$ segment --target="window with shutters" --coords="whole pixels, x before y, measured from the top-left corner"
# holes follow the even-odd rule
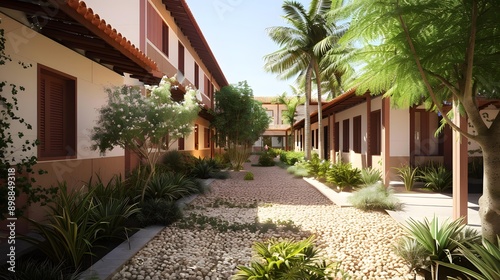
[[[210,136],[211,138],[210,132],[210,128],[205,128],[204,138],[205,140],[205,148],[210,148]]]
[[[361,133],[361,116],[357,116],[353,118],[353,151],[356,153],[361,153],[362,134]]]
[[[198,89],[199,89],[199,67],[197,63],[195,61],[194,66],[194,80],[195,88]]]
[[[169,54],[169,28],[163,21],[162,24],[162,36],[161,41],[162,39],[161,48],[162,46],[162,51],[168,58]]]
[[[38,65],[38,103],[37,107],[38,127],[38,138],[40,142],[38,149],[38,160],[42,160],[67,159],[76,158],[76,78],[64,74],[46,67]]]
[[[185,55],[184,51],[184,47],[181,42],[178,42],[178,70],[183,74],[185,74],[185,59],[184,55]]]
[[[349,144],[350,139],[349,135],[350,131],[349,123],[349,119],[347,119],[343,121],[342,138],[343,138],[342,145],[342,151],[345,152],[349,152],[350,148],[350,142]]]

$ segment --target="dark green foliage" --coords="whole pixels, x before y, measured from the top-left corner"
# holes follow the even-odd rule
[[[274,148],[269,148],[267,152],[268,152],[270,157],[274,158],[281,154],[283,151],[282,149]]]
[[[67,187],[65,183],[59,184],[59,192],[53,203],[48,206],[50,210],[47,216],[48,220],[41,223],[31,220],[29,220],[35,232],[41,236],[44,240],[26,236],[21,237],[34,245],[50,259],[55,263],[59,263],[65,261],[69,261],[74,268],[78,268],[84,256],[91,255],[92,248],[96,241],[103,237],[99,234],[105,226],[105,220],[94,220],[93,213],[96,207],[91,193],[81,190],[76,190],[72,192],[67,192]]]
[[[346,163],[340,162],[333,165],[327,173],[327,182],[332,183],[336,185],[338,190],[343,191],[347,187],[357,187],[361,182],[361,174],[360,170],[356,168],[352,168],[351,163]]]
[[[151,225],[162,225],[167,226],[178,220],[182,217],[182,213],[174,201],[169,201],[162,199],[157,198],[155,199],[150,199],[146,200],[139,205],[141,211],[137,214],[137,218],[141,226],[145,227]]]
[[[120,200],[133,198],[135,194],[135,190],[127,185],[122,179],[121,175],[115,175],[106,183],[104,183],[99,175],[95,175],[97,179],[95,181],[92,176],[86,184],[89,192],[92,192],[94,198],[96,198],[102,201],[106,201],[109,199],[115,199]]]
[[[32,259],[28,259],[17,262],[16,271],[15,273],[9,273],[5,272],[0,278],[2,280],[34,280],[41,279],[54,280],[76,280],[80,278],[79,274],[76,272],[69,272],[70,268],[69,269],[64,266],[64,263],[55,264],[48,260],[41,261]]]
[[[293,165],[297,162],[304,159],[304,154],[303,152],[287,151],[283,151],[280,155],[280,160],[288,165]]]
[[[401,208],[401,204],[398,198],[394,196],[393,190],[389,188],[386,188],[382,183],[379,183],[360,189],[347,198],[351,202],[353,206],[359,209],[367,211],[368,210],[397,210]]]
[[[274,166],[275,164],[274,159],[275,158],[270,155],[272,154],[268,152],[264,152],[260,154],[258,162],[260,166]]]
[[[420,169],[420,175],[418,176],[424,183],[424,187],[435,192],[441,192],[448,189],[452,187],[452,176],[451,172],[446,169],[442,164],[432,164]]]
[[[168,151],[160,157],[160,162],[165,166],[167,170],[178,173],[189,174],[190,170],[193,168],[196,158],[189,154],[184,153],[176,150],[171,150],[173,151]]]
[[[219,172],[215,172],[211,173],[211,177],[215,179],[226,179],[230,178],[230,173],[226,171],[217,171]]]
[[[159,174],[152,177],[146,188],[145,195],[145,200],[152,199],[163,199],[167,201],[174,201],[186,196],[194,194],[202,193],[204,190],[200,183],[193,178],[191,178],[179,173],[167,172]]]
[[[473,157],[469,159],[468,168],[468,174],[470,178],[477,178],[482,179],[484,174],[483,158],[481,157]]]
[[[207,160],[208,159],[196,159],[190,174],[191,176],[202,179],[207,179],[212,177],[212,173],[217,170],[216,168],[217,164],[215,162]]]
[[[301,241],[285,240],[281,241],[272,239],[267,242],[255,242],[254,249],[260,260],[251,262],[250,266],[239,266],[238,270],[232,279],[237,280],[264,279],[335,279],[331,276],[329,270],[334,267],[329,264],[325,260],[318,256],[319,251],[315,248],[312,237]]]

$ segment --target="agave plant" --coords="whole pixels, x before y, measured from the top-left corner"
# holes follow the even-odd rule
[[[460,253],[464,255],[479,272],[479,273],[468,268],[454,264],[439,262],[438,263],[442,265],[456,270],[466,274],[478,280],[496,280],[500,279],[500,237],[497,237],[497,246],[484,238],[482,245],[474,243],[467,243],[466,246],[462,244],[458,244]]]
[[[436,165],[438,166],[431,165],[421,171],[421,175],[417,177],[424,181],[426,188],[436,192],[440,192],[445,190],[451,188],[452,184],[452,176],[451,172],[446,169],[443,165]]]
[[[328,264],[318,256],[318,251],[314,246],[313,241],[313,237],[309,237],[308,239],[300,241],[285,240],[281,241],[272,239],[267,243],[257,242],[253,245],[257,255],[263,262],[254,261],[248,266],[239,266],[238,270],[232,279],[237,280],[264,279],[335,279],[327,273],[333,266]]]
[[[168,201],[174,201],[189,195],[203,192],[203,188],[195,180],[184,175],[179,173],[166,172],[165,173],[158,174],[153,177],[148,184],[145,190],[145,200],[151,199],[160,198],[164,199]]]
[[[426,265],[429,269],[432,275],[437,274],[437,263],[438,261],[451,263],[459,245],[468,242],[472,243],[476,242],[480,239],[480,235],[475,230],[469,229],[466,230],[466,226],[463,222],[463,218],[460,218],[453,221],[445,220],[441,224],[436,216],[430,221],[426,218],[422,221],[418,221],[411,218],[407,221],[407,225],[403,226],[410,238],[414,239],[426,252]]]

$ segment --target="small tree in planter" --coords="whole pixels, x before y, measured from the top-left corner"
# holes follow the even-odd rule
[[[170,90],[176,79],[164,77],[158,86],[146,87],[148,94],[142,95],[139,87],[124,86],[105,90],[108,94],[108,103],[99,109],[99,119],[91,134],[91,138],[95,143],[91,148],[102,151],[111,150],[116,146],[131,150],[144,162],[150,167],[151,172],[148,177],[147,182],[155,172],[155,165],[164,150],[168,150],[170,145],[179,139],[191,133],[193,129],[193,123],[197,117],[200,108],[196,100],[196,93],[195,89],[187,88],[183,102],[177,102],[172,99]]]

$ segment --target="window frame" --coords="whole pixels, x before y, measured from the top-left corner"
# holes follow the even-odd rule
[[[68,159],[73,159],[77,158],[77,78],[43,65],[38,64],[37,71],[37,138],[40,142],[37,149],[37,155],[38,161],[42,161]],[[47,93],[46,89],[41,89],[47,79],[64,84],[61,108],[62,112],[58,113],[63,115],[61,119],[62,127],[59,128],[62,134],[62,139],[53,139],[55,130],[51,130],[54,123],[50,123],[50,119],[54,113],[54,107],[49,107],[46,101],[56,97],[50,95],[56,93]],[[58,151],[48,148],[55,142],[62,142],[65,147]]]

